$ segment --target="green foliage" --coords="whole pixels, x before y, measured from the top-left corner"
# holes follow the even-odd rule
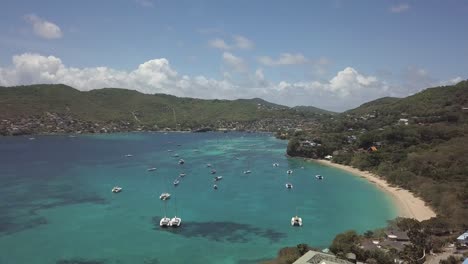
[[[340,254],[345,254],[351,252],[355,253],[354,252],[357,247],[356,246],[360,240],[359,235],[353,230],[352,230],[337,235],[334,239],[331,246],[330,245],[330,249],[333,253],[337,254],[342,253]]]

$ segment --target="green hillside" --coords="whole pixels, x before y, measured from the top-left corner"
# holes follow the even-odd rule
[[[431,88],[405,98],[381,98],[335,116],[333,119],[323,120],[322,126],[310,131],[296,134],[289,142],[288,151],[289,155],[317,158],[322,158],[327,155],[333,155],[333,161],[377,173],[392,183],[413,191],[436,209],[438,215],[457,227],[468,228],[468,156],[465,152],[468,148],[468,91],[468,80],[455,85]],[[322,145],[313,147],[300,143],[304,139],[312,140]],[[370,148],[375,146],[376,152]]]
[[[14,122],[23,118],[29,119],[44,120],[53,114],[54,123],[48,125],[53,127],[58,123],[79,123],[86,127],[91,127],[94,123],[105,124],[112,127],[124,125],[130,130],[137,127],[147,129],[160,129],[168,127],[172,129],[194,129],[204,127],[213,127],[218,128],[234,126],[236,122],[246,123],[253,122],[265,122],[261,125],[263,130],[269,130],[268,125],[278,127],[282,125],[277,122],[273,124],[264,121],[271,119],[278,120],[285,119],[297,121],[305,116],[309,118],[314,117],[315,113],[301,114],[288,107],[271,103],[258,98],[233,100],[209,100],[185,98],[162,94],[148,95],[132,90],[109,88],[94,90],[83,92],[65,85],[32,85],[28,86],[8,87],[0,87],[0,103],[3,107],[0,113],[0,119],[7,120]],[[45,127],[39,123],[31,129],[33,133],[38,126]]]

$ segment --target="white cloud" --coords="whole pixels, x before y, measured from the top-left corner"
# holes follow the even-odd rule
[[[152,59],[141,64],[133,70],[123,71],[105,67],[78,68],[66,66],[61,59],[54,56],[43,56],[38,54],[28,53],[14,56],[11,65],[7,67],[0,67],[0,86],[8,86],[43,83],[63,83],[84,91],[108,87],[133,89],[147,94],[162,93],[189,97],[211,99],[231,99],[260,97],[272,102],[291,106],[298,105],[311,105],[337,111],[345,110],[359,105],[370,100],[390,95],[406,96],[417,91],[405,84],[401,87],[391,86],[386,82],[374,76],[364,74],[352,67],[347,67],[324,81],[302,81],[296,82],[280,81],[276,82],[268,81],[262,68],[257,68],[255,72],[249,73],[243,60],[228,52],[223,52],[224,63],[229,64],[229,68],[252,78],[243,78],[240,83],[233,78],[229,71],[225,71],[223,77],[215,79],[204,76],[194,76],[182,75],[172,68],[168,60],[164,58]],[[427,71],[419,68],[411,68],[408,76],[425,77],[429,75]],[[449,80],[453,83],[462,79],[458,77]],[[431,87],[420,84],[419,88]]]
[[[33,14],[29,14],[29,15],[24,16],[24,19],[32,25],[34,33],[39,36],[46,39],[54,39],[61,38],[63,35],[61,30],[59,26],[51,22],[45,20]]]
[[[239,57],[237,57],[231,53],[227,52],[224,52],[223,55],[223,59],[224,63],[225,63],[234,70],[238,72],[244,72],[247,70],[247,66],[243,59]]]
[[[409,10],[410,9],[410,5],[406,3],[403,3],[390,7],[390,12],[395,13],[401,13]]]
[[[218,38],[213,39],[208,42],[211,47],[223,50],[239,49],[242,50],[251,49],[254,47],[254,43],[252,41],[245,37],[240,35],[236,35],[232,36],[232,43],[228,44],[224,39]]]
[[[275,66],[288,65],[292,65],[303,64],[308,62],[308,60],[305,56],[300,53],[290,54],[292,53],[282,53],[276,60],[268,56],[262,56],[258,58],[259,63],[260,63],[266,66]]]
[[[232,48],[222,39],[218,38],[215,39],[211,40],[209,43],[210,46],[215,48],[223,50],[228,50]]]
[[[250,40],[243,36],[239,35],[235,35],[234,37],[233,35],[234,44],[235,42],[234,46],[240,49],[252,49],[254,45],[254,43]]]

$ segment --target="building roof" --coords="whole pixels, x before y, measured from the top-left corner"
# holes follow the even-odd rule
[[[331,254],[327,254],[310,250],[300,258],[293,263],[294,264],[352,264],[351,262],[341,259],[340,259],[335,256]]]
[[[457,240],[468,240],[468,231],[466,231],[466,232],[462,234],[458,237],[457,236]]]
[[[401,231],[397,230],[386,230],[385,233],[386,234],[388,238],[394,238],[398,240],[409,240],[409,238],[406,232]]]

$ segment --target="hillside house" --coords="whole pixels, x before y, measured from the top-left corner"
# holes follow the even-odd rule
[[[294,264],[351,264],[354,262],[352,262],[338,258],[335,256],[331,254],[325,253],[309,250],[309,251],[293,263]]]
[[[458,237],[457,236],[457,241],[461,244],[465,246],[468,246],[468,229],[466,232],[462,234]]]

